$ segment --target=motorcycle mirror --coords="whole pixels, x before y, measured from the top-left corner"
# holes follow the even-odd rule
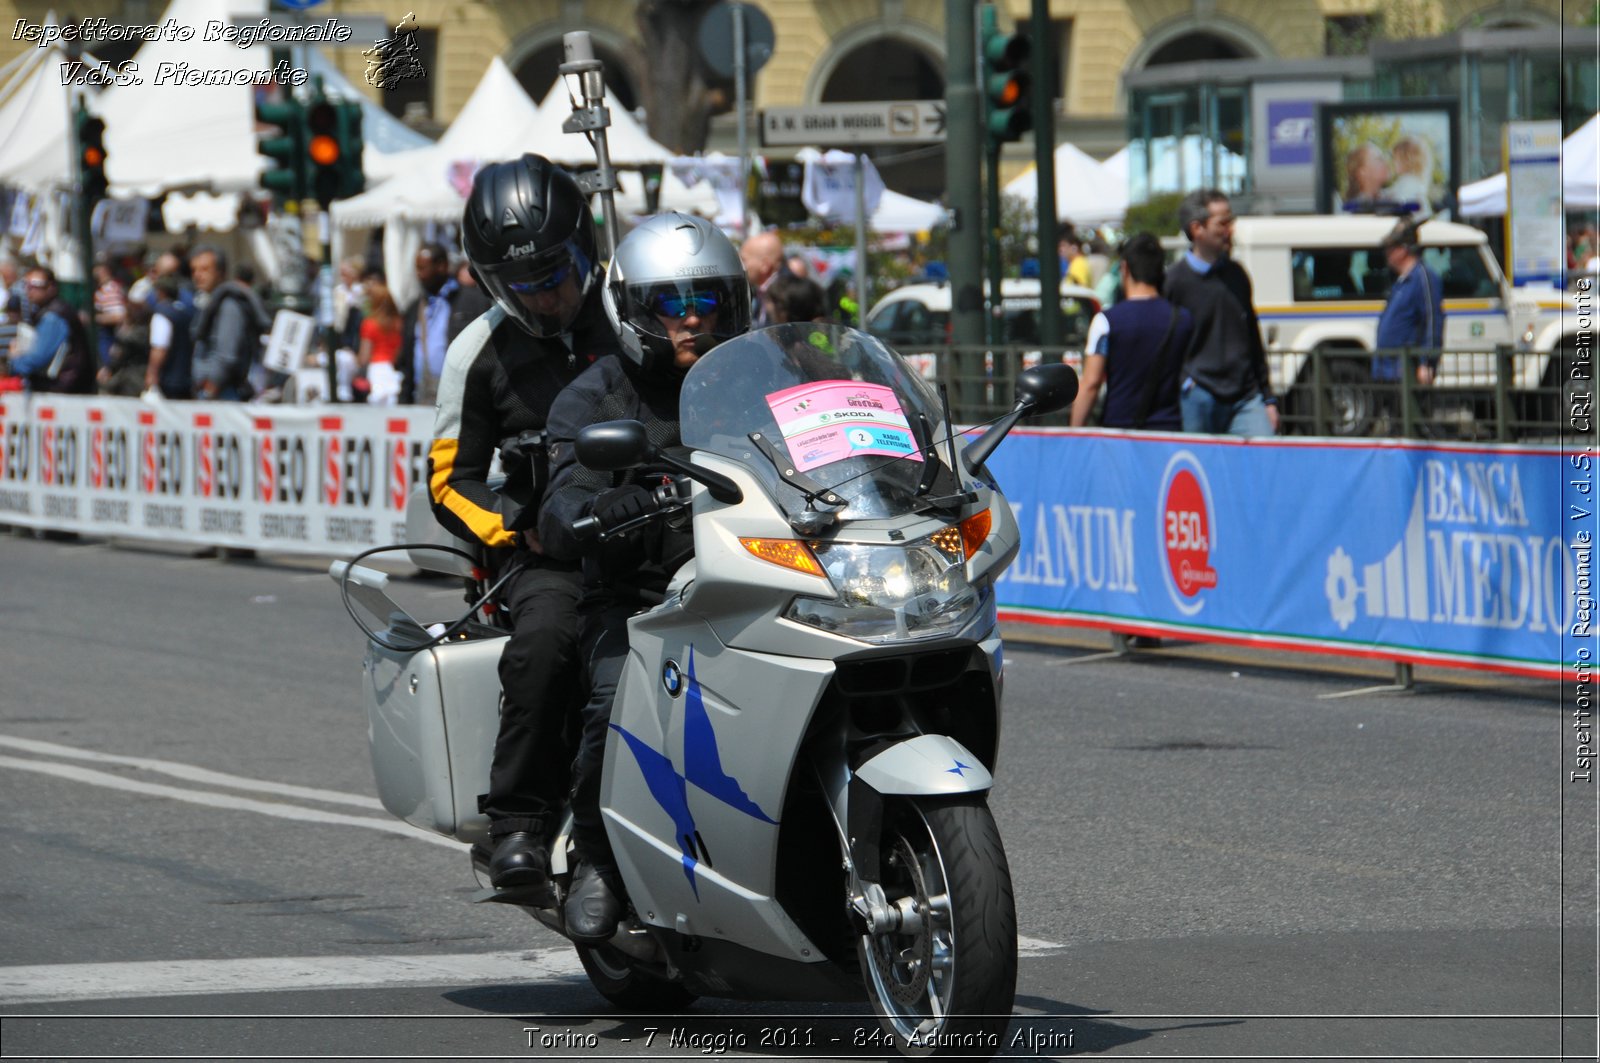
[[[1069,407],[1078,393],[1078,376],[1070,366],[1058,363],[1039,365],[1025,370],[1019,375],[1016,386],[1016,405],[1026,408],[1026,413],[1033,415],[1050,413]]]
[[[576,454],[580,463],[591,470],[603,472],[614,472],[632,468],[644,463],[650,457],[651,447],[644,425],[636,420],[620,420],[591,425],[581,430],[576,440]]]

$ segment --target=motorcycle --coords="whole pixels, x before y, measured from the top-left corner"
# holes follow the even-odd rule
[[[999,831],[987,803],[999,747],[1004,664],[993,583],[1018,550],[1018,528],[984,461],[1023,416],[1060,410],[1073,401],[1077,376],[1063,364],[1023,371],[1014,407],[974,439],[956,435],[942,395],[878,339],[845,327],[810,324],[775,326],[725,342],[697,361],[682,385],[679,449],[657,450],[636,421],[589,426],[575,443],[580,462],[600,472],[643,467],[670,469],[648,512],[614,528],[588,517],[573,530],[601,544],[657,520],[692,529],[694,554],[674,575],[662,601],[629,619],[629,654],[612,713],[602,781],[602,812],[627,893],[628,913],[608,944],[575,946],[598,992],[626,1012],[678,1010],[698,997],[871,1002],[881,1044],[910,1056],[997,1051],[1013,1008],[1018,948],[1011,879]],[[410,548],[413,563],[469,576],[473,611],[447,628],[426,628],[387,597],[383,574],[355,563],[331,566],[347,598],[387,626],[371,627],[363,668],[373,766],[384,807],[407,821],[470,843],[480,884],[487,885],[487,822],[476,811],[494,745],[501,629],[492,610],[495,587],[465,546]],[[570,881],[569,814],[551,848],[555,898],[484,889],[477,898],[521,905],[554,932],[564,933],[560,899]]]

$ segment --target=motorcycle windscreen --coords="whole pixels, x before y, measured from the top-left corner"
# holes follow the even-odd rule
[[[686,377],[680,400],[681,437],[684,445],[738,461],[752,471],[789,516],[806,508],[805,496],[795,481],[838,495],[848,504],[840,515],[848,519],[888,518],[925,508],[928,497],[957,489],[945,461],[945,431],[939,400],[932,387],[900,357],[875,338],[848,327],[807,322],[774,326],[726,341],[698,360]],[[765,441],[775,458],[770,461],[752,434]]]

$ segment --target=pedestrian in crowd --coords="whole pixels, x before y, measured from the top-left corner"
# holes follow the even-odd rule
[[[782,239],[776,231],[765,231],[752,235],[743,242],[739,253],[752,294],[753,327],[759,328],[772,323],[772,310],[769,288],[784,269],[784,263]]]
[[[138,256],[142,270],[128,286],[126,296],[130,303],[138,302],[153,306],[153,284],[155,279],[154,268],[159,256],[156,252],[142,249]]]
[[[1180,404],[1184,431],[1247,436],[1274,435],[1278,425],[1278,408],[1271,392],[1264,348],[1254,306],[1251,280],[1245,270],[1231,259],[1234,218],[1228,196],[1214,188],[1189,193],[1179,204],[1180,225],[1192,246],[1166,273],[1162,295],[1172,303],[1189,311],[1193,319],[1193,333],[1184,357]]]
[[[1183,424],[1180,402],[1181,359],[1190,342],[1194,320],[1188,311],[1170,303],[1160,295],[1164,279],[1164,253],[1156,236],[1143,231],[1126,240],[1118,255],[1125,296],[1124,300],[1097,314],[1090,325],[1079,390],[1070,415],[1073,427],[1086,426],[1103,385],[1107,388],[1101,423],[1107,427],[1177,431]]]
[[[809,279],[813,277],[813,271],[805,255],[797,253],[789,256],[786,261],[786,269],[795,276]]]
[[[403,316],[396,305],[388,288],[381,280],[374,278],[366,282],[366,313],[361,321],[357,354],[358,370],[352,385],[358,394],[357,401],[365,400],[380,405],[393,405],[398,399],[399,375],[395,367],[403,339]],[[387,367],[379,372],[373,369],[374,365]]]
[[[1095,285],[1095,292],[1097,300],[1103,309],[1116,305],[1123,297],[1123,271],[1120,259],[1111,262],[1105,273]]]
[[[145,279],[150,282],[145,290],[142,300],[148,303],[153,308],[156,302],[155,285],[163,277],[171,277],[176,281],[178,293],[177,300],[192,311],[195,307],[195,292],[186,271],[184,257],[176,251],[168,250],[155,257],[154,264]],[[129,298],[133,298],[131,290]]]
[[[643,467],[619,474],[593,472],[577,462],[574,442],[584,426],[621,418],[642,420],[651,441],[663,449],[679,445],[679,399],[684,377],[705,351],[749,329],[752,301],[747,262],[718,229],[705,219],[671,212],[650,218],[620,241],[607,274],[607,314],[622,346],[621,356],[601,359],[558,396],[549,418],[551,487],[539,519],[539,537],[547,556],[583,560],[584,584],[579,606],[581,651],[589,666],[590,696],[585,704],[572,793],[573,837],[581,863],[564,907],[568,935],[590,945],[610,939],[621,915],[623,890],[599,808],[600,779],[612,705],[628,651],[627,619],[653,596],[658,602],[672,572],[693,552],[692,529],[680,520],[650,522],[599,546],[577,540],[571,531],[574,521],[591,514],[613,529],[648,511],[652,487],[662,485],[662,467]]]
[[[536,526],[549,477],[544,438],[547,416],[559,393],[593,362],[619,348],[602,306],[601,269],[588,200],[574,178],[541,156],[529,154],[515,161],[489,164],[476,174],[463,218],[463,246],[494,304],[452,344],[441,383],[433,440],[429,450],[431,499],[437,519],[457,536],[485,544],[501,565],[519,566],[504,596],[514,629],[499,662],[504,704],[482,810],[490,819],[490,878],[495,888],[548,888],[550,842],[560,804],[567,791],[572,748],[562,737],[584,701],[576,610],[582,578],[575,560],[557,560],[544,549]],[[506,481],[498,491],[487,484],[497,446]]]
[[[110,364],[110,351],[117,331],[127,319],[127,291],[116,274],[116,269],[108,257],[100,256],[93,265],[92,274],[95,285],[93,296],[93,315],[97,333],[99,361],[102,368]]]
[[[129,300],[125,308],[124,321],[115,331],[108,361],[97,373],[100,393],[126,397],[138,397],[143,390],[150,354],[150,324],[151,312],[145,304]]]
[[[19,323],[25,319],[25,286],[20,275],[19,263],[8,253],[0,251],[0,350],[9,350],[11,343],[16,337]]]
[[[779,274],[768,288],[773,323],[826,321],[826,292],[815,280],[792,273]]]
[[[146,393],[155,388],[166,399],[184,400],[193,398],[192,358],[193,354],[192,334],[195,316],[194,309],[182,301],[182,289],[178,271],[159,274],[153,285],[155,303],[149,325],[150,354],[144,381]]]
[[[356,350],[360,343],[363,308],[367,295],[367,289],[363,279],[363,260],[358,257],[348,257],[339,264],[337,281],[332,298],[333,326],[336,346]]]
[[[197,398],[230,401],[248,400],[255,392],[249,380],[251,369],[259,361],[261,336],[271,324],[256,294],[236,280],[226,280],[227,256],[215,246],[201,245],[191,253],[189,264],[197,292],[197,315],[192,326],[192,378]]]
[[[427,243],[419,250],[414,261],[415,274],[422,290],[418,298],[407,310],[403,324],[403,341],[398,363],[400,378],[399,403],[434,406],[448,346],[459,333],[489,307],[490,300],[477,288],[463,288],[455,278],[449,253],[440,243]]]
[[[27,297],[31,308],[30,316],[11,343],[9,367],[11,373],[23,378],[27,388],[35,392],[93,394],[96,388],[97,357],[90,347],[87,332],[75,309],[61,299],[55,274],[48,267],[34,266],[26,274]]]
[[[1071,222],[1062,222],[1058,229],[1058,254],[1060,258],[1062,276],[1067,282],[1085,287],[1092,287],[1093,282],[1090,264],[1082,243]]]
[[[1418,359],[1415,369],[1415,382],[1426,387],[1433,382],[1443,342],[1444,321],[1441,278],[1421,259],[1416,222],[1405,218],[1383,239],[1381,247],[1386,263],[1395,277],[1377,326],[1375,345],[1378,352],[1393,352],[1408,348],[1433,352]],[[1375,381],[1398,382],[1401,370],[1401,357],[1394,353],[1376,353],[1372,359],[1371,376]]]

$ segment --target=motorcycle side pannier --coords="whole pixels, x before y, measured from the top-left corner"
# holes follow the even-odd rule
[[[504,647],[505,635],[487,634],[479,637],[444,643],[413,653],[400,653],[369,642],[363,678],[369,728],[369,743],[379,795],[386,810],[411,824],[471,843],[488,840],[488,819],[478,811],[478,796],[487,792],[492,755],[499,724],[499,679],[497,663]]]

